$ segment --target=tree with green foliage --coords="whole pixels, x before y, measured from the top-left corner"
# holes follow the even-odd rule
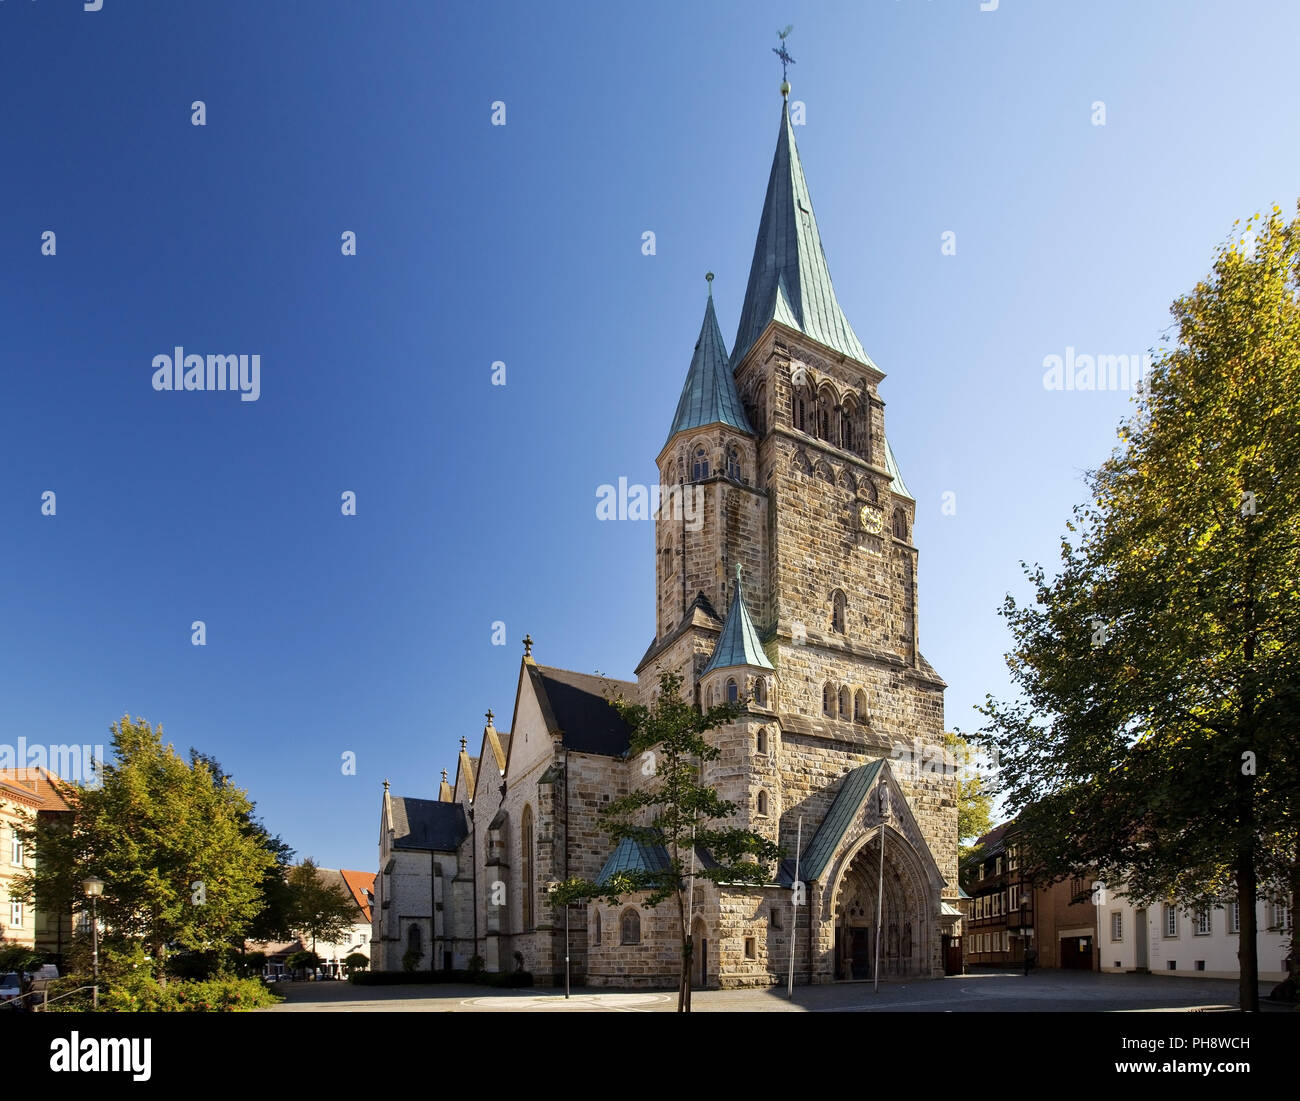
[[[366,970],[369,966],[369,958],[364,954],[360,952],[352,952],[345,958],[344,963],[349,972]]]
[[[292,847],[278,835],[272,835],[262,821],[253,814],[254,804],[250,803],[249,810],[244,822],[245,831],[272,856],[273,861],[264,874],[260,887],[261,900],[237,947],[242,954],[244,950],[244,940],[263,941],[287,940],[294,935],[290,925],[291,894],[287,880],[295,853]],[[223,784],[229,782],[231,777],[216,758],[190,747],[190,761],[192,766],[200,762],[205,763],[216,779]]]
[[[667,860],[663,869],[620,872],[602,884],[576,877],[555,886],[550,897],[558,908],[598,898],[616,906],[627,895],[645,893],[641,906],[653,908],[670,899],[675,903],[681,944],[678,1012],[690,1012],[693,945],[688,899],[694,880],[703,879],[731,887],[770,883],[772,866],[781,856],[780,846],[756,833],[724,824],[739,811],[736,804],[721,799],[714,788],[700,782],[704,764],[718,759],[721,750],[706,737],[711,731],[735,721],[743,705],[729,703],[704,710],[682,697],[680,675],[663,673],[651,707],[618,699],[610,701],[630,729],[629,757],[642,759],[645,784],[627,795],[611,801],[602,815],[603,830],[615,845],[626,839],[663,849]],[[709,853],[712,861],[707,869],[694,859],[695,850]]]
[[[288,881],[290,899],[288,915],[288,923],[294,934],[304,938],[310,937],[313,951],[318,939],[335,943],[348,934],[359,915],[356,903],[338,884],[326,882],[313,859],[308,858],[290,871]]]
[[[980,768],[980,749],[957,733],[944,732],[945,761],[950,762],[956,773],[956,793],[958,816],[958,844],[959,864],[963,864],[974,852],[974,842],[992,829],[992,811],[995,783],[991,769],[986,771]]]
[[[1300,216],[1287,222],[1276,208],[1218,250],[1211,274],[1172,306],[1178,339],[1158,355],[1110,459],[1088,476],[1091,502],[1077,507],[1061,546],[1061,573],[1049,580],[1041,567],[1025,570],[1035,592],[1032,605],[1006,598],[1003,608],[1015,641],[1007,662],[1022,697],[1014,703],[986,702],[987,731],[999,746],[1008,795],[1036,868],[1050,880],[1091,872],[1124,882],[1126,894],[1140,903],[1214,904],[1234,895],[1240,906],[1240,1005],[1257,1010],[1256,900],[1260,892],[1281,891],[1294,902],[1300,883],[1300,375]]]
[[[132,946],[144,947],[149,968],[165,981],[168,954],[174,949],[197,952],[227,947],[244,933],[258,900],[260,884],[273,858],[245,828],[252,804],[228,779],[219,780],[202,760],[187,764],[162,737],[162,729],[125,717],[111,728],[114,760],[100,768],[100,785],[74,789],[76,811],[71,824],[34,822],[23,836],[39,856],[34,867],[15,877],[18,895],[61,907],[81,898],[80,882],[93,874],[105,881],[97,912],[105,928],[103,953],[132,952]]]
[[[321,959],[314,951],[302,949],[289,955],[285,961],[285,966],[292,972],[300,973],[305,977],[308,971],[313,973],[323,965]]]

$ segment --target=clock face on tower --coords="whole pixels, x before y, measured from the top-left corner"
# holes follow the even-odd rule
[[[876,506],[863,503],[858,510],[858,523],[861,530],[871,534],[880,535],[883,529],[883,510]]]

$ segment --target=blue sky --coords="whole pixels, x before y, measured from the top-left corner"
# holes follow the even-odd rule
[[[476,747],[485,709],[509,716],[524,632],[542,663],[629,677],[654,631],[651,525],[595,519],[597,485],[650,481],[699,329],[708,269],[725,338],[733,340],[780,115],[775,30],[791,23],[792,98],[807,105],[797,136],[839,299],[868,352],[886,373],[887,430],[917,505],[922,650],[948,682],[947,725],[976,728],[975,702],[1009,691],[1000,598],[1023,589],[1019,560],[1051,563],[1083,473],[1107,455],[1129,394],[1044,391],[1045,356],[1144,353],[1169,329],[1168,304],[1203,275],[1234,220],[1300,193],[1300,87],[1266,52],[1300,33],[1300,9],[1288,3],[1053,3],[899,0],[869,2],[540,6],[107,0],[97,13],[68,0],[0,0],[0,93],[6,106],[0,192],[0,693],[0,743],[96,743],[123,712],[162,723],[170,740],[214,754],[246,786],[272,830],[325,865],[374,868],[381,780],[428,797],[464,734]],[[261,395],[154,392],[152,358],[180,345],[192,352],[261,355]],[[342,491],[357,493],[357,516],[340,515]],[[207,645],[191,646],[191,621],[206,622]],[[192,101],[205,101],[207,126],[190,125]],[[340,255],[343,231],[357,233],[357,256]],[[57,493],[57,515],[40,515],[44,491]],[[506,623],[507,646],[491,645],[493,621]],[[506,362],[506,387],[489,384],[496,360]],[[44,231],[56,232],[56,255],[40,254]],[[490,125],[496,100],[506,103],[506,126]]]

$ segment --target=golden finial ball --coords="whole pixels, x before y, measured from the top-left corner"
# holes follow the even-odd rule
[[[788,96],[791,90],[790,85],[787,81],[783,81],[780,88],[782,96]]]

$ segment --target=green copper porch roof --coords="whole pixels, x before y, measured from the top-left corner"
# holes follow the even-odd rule
[[[700,333],[668,437],[681,431],[721,422],[749,434],[753,434],[735,385],[727,352],[716,317],[712,297],[710,293]]]
[[[862,364],[874,367],[837,302],[786,104],[783,98],[781,122],[736,339],[731,358],[733,367],[739,363],[774,318]]]
[[[885,453],[886,467],[892,478],[890,489],[894,492],[915,500],[903,481],[897,462],[887,438],[885,444]]]
[[[721,633],[712,656],[702,675],[716,669],[738,666],[754,666],[770,670],[774,668],[764,652],[757,632],[750,617],[743,599],[738,567],[732,601]]]
[[[883,758],[856,768],[846,776],[827,815],[801,858],[799,873],[804,881],[820,880],[846,831],[860,811],[880,772],[883,762]]]
[[[658,844],[651,844],[625,837],[618,844],[606,861],[596,879],[596,883],[603,886],[616,874],[626,872],[647,872],[654,873],[666,871],[672,866],[665,846]]]

